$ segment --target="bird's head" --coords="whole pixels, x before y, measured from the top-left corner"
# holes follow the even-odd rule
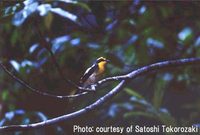
[[[96,60],[96,64],[97,64],[101,72],[102,70],[102,73],[105,69],[106,64],[110,61],[109,60],[103,57],[101,57]]]
[[[101,57],[96,60],[96,64],[103,63],[107,64],[107,63],[111,61],[103,57]]]

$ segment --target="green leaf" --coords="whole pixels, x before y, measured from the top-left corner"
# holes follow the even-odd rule
[[[162,79],[157,79],[155,86],[155,88],[153,100],[153,104],[156,109],[159,109],[162,103],[163,98],[166,85],[167,81],[166,81]]]
[[[81,7],[86,10],[86,11],[91,12],[91,11],[90,7],[86,4],[81,2],[77,2],[79,3],[75,4]]]
[[[2,100],[5,101],[6,101],[9,95],[8,91],[6,90],[4,90],[2,94]]]
[[[147,112],[137,111],[131,111],[133,112],[125,113],[124,117],[126,118],[138,116],[142,116],[150,118],[155,118],[155,115],[151,113]]]
[[[141,99],[141,98],[145,98],[144,97],[135,91],[129,88],[125,88],[125,92],[130,95],[133,96],[134,96]]]

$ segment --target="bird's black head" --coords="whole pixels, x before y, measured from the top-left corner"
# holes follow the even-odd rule
[[[97,64],[101,62],[107,62],[105,63],[109,62],[109,60],[103,57],[101,57],[97,59],[96,62]]]

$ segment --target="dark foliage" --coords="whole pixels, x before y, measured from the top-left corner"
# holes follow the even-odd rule
[[[200,2],[152,2],[136,0],[134,1],[98,1],[86,0],[82,1],[60,0],[27,0],[23,1],[0,1],[0,59],[12,73],[16,75],[40,90],[58,95],[67,95],[75,93],[76,89],[68,82],[63,79],[68,79],[78,84],[80,78],[86,68],[92,64],[95,59],[102,56],[107,58],[113,61],[108,65],[106,76],[110,76],[124,74],[139,67],[160,61],[169,60],[180,58],[199,57],[200,53],[200,20]],[[131,124],[150,125],[160,124],[182,126],[199,124],[200,102],[199,98],[200,94],[199,89],[200,71],[199,66],[193,66],[191,67],[170,68],[157,72],[149,73],[132,81],[125,87],[123,92],[118,95],[110,102],[103,106],[100,110],[93,112],[73,121],[60,123],[59,125],[52,126],[45,129],[23,132],[20,134],[65,134],[71,132],[73,124],[101,126],[112,125],[119,125],[126,126]],[[85,96],[71,100],[58,100],[33,93],[8,76],[3,70],[0,70],[0,126],[12,124],[27,124],[45,120],[54,117],[75,111],[91,103],[110,90],[116,83],[111,83],[102,87],[94,94],[89,94]]]

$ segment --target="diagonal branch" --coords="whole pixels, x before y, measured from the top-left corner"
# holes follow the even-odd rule
[[[19,83],[23,86],[27,88],[33,92],[39,94],[43,96],[47,96],[52,98],[63,99],[70,98],[74,98],[87,94],[89,92],[93,92],[95,91],[90,89],[79,87],[78,85],[78,89],[82,90],[83,92],[78,94],[72,95],[60,96],[62,95],[54,95],[49,93],[43,92],[45,90],[39,90],[35,88],[34,88],[31,86],[26,82],[19,78],[13,74],[5,67],[1,61],[0,62],[0,66],[8,75]]]
[[[54,118],[44,121],[32,124],[24,125],[13,125],[0,127],[0,134],[2,130],[3,131],[18,131],[27,130],[35,128],[40,128],[42,127],[51,125],[59,122],[64,121],[70,120],[74,118],[89,112],[95,109],[104,103],[109,99],[114,96],[114,95],[118,93],[118,91],[122,89],[124,87],[125,81],[121,81],[117,86],[106,95],[102,97],[94,103],[78,111],[68,114],[64,115]]]
[[[39,38],[41,42],[41,46],[45,48],[49,53],[52,61],[55,66],[56,69],[58,73],[62,80],[63,80],[67,83],[78,89],[79,89],[79,86],[75,83],[69,79],[64,77],[63,71],[60,67],[60,66],[57,61],[55,56],[51,49],[51,43],[45,39],[47,38],[45,37],[43,32],[41,30],[39,26],[39,22],[37,20],[36,24],[38,27],[38,32]]]
[[[196,64],[200,64],[200,58],[186,58],[188,59],[183,59],[175,60],[160,62],[146,66],[143,67],[133,71],[125,75],[107,78],[100,81],[99,80],[99,84],[105,83],[105,82],[109,81],[118,80],[122,80],[121,82],[108,93],[102,97],[92,104],[87,106],[84,108],[75,112],[64,115],[54,118],[44,121],[32,124],[24,125],[16,125],[4,126],[0,127],[0,132],[7,131],[19,131],[32,129],[37,128],[39,128],[55,124],[62,121],[67,121],[80,116],[81,115],[93,110],[101,106],[101,105],[109,100],[122,90],[125,86],[128,81],[135,78],[136,77],[140,76],[152,71],[161,69],[166,68],[180,66],[192,65]]]
[[[172,60],[161,62],[160,62],[146,66],[140,68],[129,73],[125,75],[123,75],[111,77],[106,78],[99,81],[98,80],[98,85],[100,85],[107,82],[111,81],[122,80],[129,80],[134,78],[138,76],[147,73],[145,72],[150,72],[155,70],[167,68],[179,66],[191,65],[196,64],[200,64],[200,58],[186,58],[184,59]]]

